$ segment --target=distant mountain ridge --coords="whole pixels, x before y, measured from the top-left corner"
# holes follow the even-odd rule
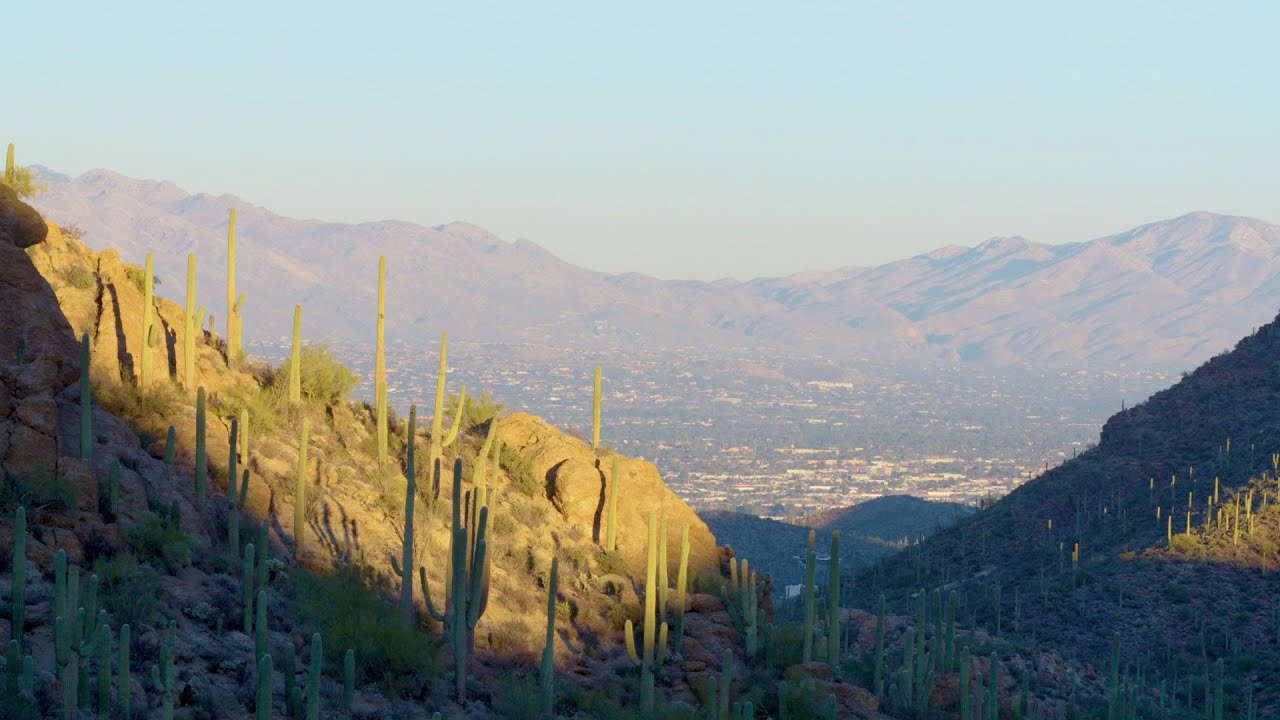
[[[371,339],[377,257],[388,256],[388,337],[416,341],[448,329],[457,337],[482,342],[530,343],[575,350],[591,347],[768,346],[847,357],[941,360],[985,363],[1195,365],[1269,319],[1280,304],[1280,227],[1257,220],[1198,212],[1091,241],[1052,246],[1020,238],[995,238],[971,247],[953,246],[876,267],[844,267],[748,281],[667,281],[634,273],[610,275],[571,265],[530,241],[507,242],[473,225],[458,223],[427,227],[397,220],[348,224],[286,218],[229,195],[190,194],[172,183],[133,179],[108,170],[90,170],[75,179],[36,167],[47,190],[34,204],[53,219],[85,229],[85,241],[95,249],[115,247],[127,258],[155,252],[158,275],[177,283],[184,277],[186,252],[198,252],[200,299],[222,324],[227,209],[238,208],[238,288],[247,292],[247,340],[285,336],[294,303],[302,303],[309,336],[356,341]]]

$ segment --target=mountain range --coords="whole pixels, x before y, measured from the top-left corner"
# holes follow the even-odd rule
[[[198,298],[222,326],[228,209],[237,208],[237,287],[246,293],[252,321],[244,330],[247,340],[285,337],[294,303],[302,303],[308,335],[340,341],[370,341],[378,255],[388,257],[387,337],[413,343],[448,329],[455,337],[480,342],[536,344],[565,349],[707,346],[742,349],[761,346],[845,358],[942,360],[991,364],[1189,366],[1201,362],[1270,318],[1280,303],[1280,228],[1259,220],[1197,212],[1094,240],[1050,246],[1021,238],[994,238],[971,247],[955,245],[876,267],[850,266],[740,282],[664,280],[633,273],[611,275],[572,265],[527,239],[507,242],[476,226],[458,222],[429,227],[396,220],[348,224],[286,218],[231,195],[192,194],[170,182],[133,179],[108,170],[92,170],[74,178],[36,167],[45,190],[33,203],[52,220],[81,228],[91,249],[116,248],[124,258],[155,253],[157,275],[178,285],[184,276],[186,253],[198,253]]]

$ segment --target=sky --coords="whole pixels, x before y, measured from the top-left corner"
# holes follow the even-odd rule
[[[607,272],[638,271],[666,278],[749,278],[817,268],[877,264],[942,247],[1010,234],[1053,243],[1091,239],[1198,209],[1280,221],[1280,43],[1274,42],[1280,7],[1267,3],[1132,2],[699,2],[164,2],[26,2],[5,7],[0,61],[7,69],[0,107],[0,139],[16,142],[19,160],[74,175],[100,166],[138,177],[170,180],[193,192],[232,193],[284,215],[350,222],[395,218],[430,224],[473,222],[508,240],[530,239],[571,262]]]

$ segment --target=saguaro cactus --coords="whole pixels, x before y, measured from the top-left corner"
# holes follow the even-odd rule
[[[254,582],[255,548],[253,543],[247,543],[244,549],[242,569],[242,618],[243,632],[247,635],[253,632]]]
[[[207,468],[206,442],[205,388],[202,386],[197,389],[195,432],[195,443],[194,478],[197,503],[202,505],[206,497]]]
[[[675,611],[676,620],[675,637],[673,643],[673,648],[676,653],[680,653],[684,630],[684,618],[687,602],[689,542],[689,533],[688,522],[681,526],[681,550],[676,589],[675,602],[676,606]]]
[[[91,460],[93,445],[91,411],[90,356],[89,335],[86,331],[81,337],[80,360],[79,402],[80,418],[80,458],[86,460]]]
[[[412,622],[414,618],[413,593],[414,541],[414,530],[416,486],[415,457],[416,435],[416,405],[411,405],[408,419],[406,437],[406,490],[402,552],[402,558],[399,566],[392,557],[393,571],[402,579],[399,601],[400,611],[406,623]]]
[[[240,503],[237,496],[237,451],[238,421],[234,416],[230,421],[229,436],[229,454],[227,475],[228,527],[228,539],[230,552],[233,558],[239,556],[239,513]],[[245,480],[247,488],[247,470]]]
[[[16,510],[14,532],[14,545],[12,563],[11,604],[11,637],[19,642],[19,653],[24,635],[26,584],[26,540],[27,528],[25,507],[19,505]],[[12,673],[15,668],[11,666],[8,670]]]
[[[651,509],[648,518],[647,557],[644,605],[643,654],[639,656],[636,651],[633,625],[630,619],[625,622],[624,637],[629,660],[641,668],[641,712],[652,713],[654,706],[654,676],[665,660],[668,630],[667,623],[663,622],[659,628],[657,624],[657,551],[658,547],[656,513]],[[655,653],[655,628],[657,632],[657,645]]]
[[[187,259],[186,294],[186,302],[184,316],[183,361],[183,385],[189,393],[195,385],[195,337],[200,328],[199,317],[196,312],[195,287],[196,258],[195,253],[189,253]]]
[[[814,548],[815,538],[815,532],[811,529],[808,534],[804,588],[804,605],[802,651],[802,662],[807,663],[812,661],[815,612],[815,573],[816,557]]]
[[[547,616],[546,623],[546,635],[540,670],[540,685],[542,696],[543,714],[550,717],[554,709],[554,647],[556,608],[556,601],[558,578],[558,558],[553,556],[551,566],[548,587]]]
[[[292,341],[289,378],[289,401],[295,404],[300,403],[301,399],[300,335],[301,327],[301,305],[295,305],[293,320]]]
[[[154,322],[153,267],[152,255],[148,253],[145,258],[144,271],[144,301],[138,382],[140,390],[149,388],[152,381],[153,349],[159,345],[159,334]]]
[[[447,346],[447,332],[443,332],[441,337],[436,388],[431,430],[431,441],[428,468],[433,468],[437,460],[442,459],[443,437],[443,423],[445,388],[447,362],[446,358]],[[460,419],[460,412],[455,416],[455,420]]]
[[[14,158],[14,143],[9,143],[7,147],[4,171],[4,176],[6,184],[13,185],[16,181],[16,174]]]
[[[388,429],[384,338],[385,328],[385,256],[380,256],[378,270],[375,364],[375,406],[377,437],[377,458],[380,469],[385,469],[388,461]]]
[[[355,661],[354,650],[349,648],[344,654],[343,663],[343,698],[344,706],[348,708],[352,705],[354,697],[355,681]]]
[[[151,679],[158,692],[161,694],[162,720],[173,720],[173,698],[176,683],[173,662],[173,656],[174,640],[176,624],[171,621],[167,633],[167,641],[161,646],[159,664],[151,665]]]
[[[306,720],[319,720],[320,690],[323,651],[322,636],[318,633],[313,633],[311,640],[310,671],[308,676],[306,710]]]
[[[129,720],[131,716],[130,652],[131,634],[131,625],[126,623],[121,626],[119,641],[120,642],[118,664],[119,670],[117,678],[118,682],[117,691],[117,702],[121,711],[121,715],[125,720]]]
[[[235,283],[235,236],[236,208],[230,208],[229,215],[227,249],[226,308],[227,315],[226,324],[226,338],[227,360],[228,366],[234,367],[237,362],[239,350],[238,343],[238,308]]]
[[[463,384],[459,390],[457,405],[450,428],[443,441],[442,446],[446,448],[450,447],[456,440],[460,429],[466,398],[466,388]],[[429,467],[433,468],[437,466],[434,460]]]
[[[599,449],[600,437],[601,411],[601,383],[602,377],[601,366],[596,365],[594,371],[592,411],[592,449]]]
[[[309,437],[309,418],[303,417],[301,424],[301,432],[295,488],[295,499],[293,525],[295,560],[300,560],[304,545],[307,473]]]
[[[605,551],[612,551],[616,549],[617,531],[617,503],[620,480],[618,465],[618,456],[614,454],[609,479],[609,495],[606,516],[606,530]]]
[[[840,594],[839,531],[833,531],[831,539],[830,573],[828,593],[828,611],[827,630],[828,634],[827,649],[827,662],[833,671],[839,667],[840,649]]]
[[[272,720],[272,678],[273,674],[271,654],[264,654],[258,657],[258,687],[256,695],[255,712],[255,720]]]
[[[438,612],[431,599],[425,568],[419,568],[420,578],[428,612],[432,618],[445,624],[454,653],[456,694],[460,702],[465,696],[466,664],[472,645],[474,628],[487,609],[489,576],[486,570],[488,506],[480,503],[478,496],[473,507],[479,508],[474,514],[468,513],[476,527],[473,543],[469,544],[469,531],[462,521],[462,459],[456,458],[453,467],[452,530],[450,548],[449,576],[446,588],[445,613]]]

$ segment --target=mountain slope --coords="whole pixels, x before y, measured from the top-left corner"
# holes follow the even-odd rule
[[[803,581],[803,562],[810,527],[816,531],[815,546],[824,557],[829,551],[832,530],[841,532],[841,566],[845,572],[855,571],[898,552],[904,539],[914,540],[934,532],[973,512],[971,508],[953,503],[932,502],[908,496],[886,496],[846,507],[830,509],[792,524],[731,511],[702,511],[700,515],[721,545],[731,548],[738,557],[746,558],[752,566],[771,576],[774,591],[780,594],[786,585],[794,585]]]
[[[955,246],[873,268],[850,267],[741,282],[665,281],[637,274],[607,275],[565,263],[529,241],[505,242],[474,226],[456,223],[429,228],[396,221],[343,224],[285,218],[231,196],[192,195],[170,183],[137,180],[101,169],[73,179],[40,169],[47,190],[36,205],[56,221],[80,225],[91,248],[116,247],[129,258],[155,252],[160,276],[175,282],[184,275],[186,252],[199,252],[199,295],[207,310],[222,319],[227,210],[238,207],[239,287],[244,289],[254,322],[244,329],[249,340],[286,336],[292,305],[300,300],[333,339],[365,341],[372,307],[377,256],[389,256],[388,334],[404,339],[431,336],[445,323],[461,338],[567,347],[744,346],[771,344],[801,351],[898,359],[908,357],[999,363],[1195,364],[1267,319],[1280,299],[1280,228],[1247,218],[1195,213],[1089,242],[1049,246],[1018,238],[995,238],[971,248]]]
[[[1030,481],[984,511],[861,574],[849,587],[865,603],[884,591],[893,607],[906,608],[919,588],[957,592],[962,618],[1012,642],[1040,643],[1086,663],[1104,666],[1117,637],[1126,674],[1143,667],[1142,701],[1155,703],[1158,683],[1193,694],[1198,708],[1213,662],[1224,659],[1228,717],[1254,703],[1261,716],[1274,717],[1280,706],[1274,670],[1280,660],[1280,574],[1275,573],[1275,555],[1280,537],[1280,482],[1275,474],[1280,451],[1280,320],[1270,323],[1145,402],[1113,416],[1103,428],[1098,446]],[[1052,681],[1060,698],[1085,689],[1060,676]],[[1171,268],[1180,262],[1178,253],[1165,253],[1152,241],[1149,249]],[[1123,242],[1149,242],[1139,235]]]

